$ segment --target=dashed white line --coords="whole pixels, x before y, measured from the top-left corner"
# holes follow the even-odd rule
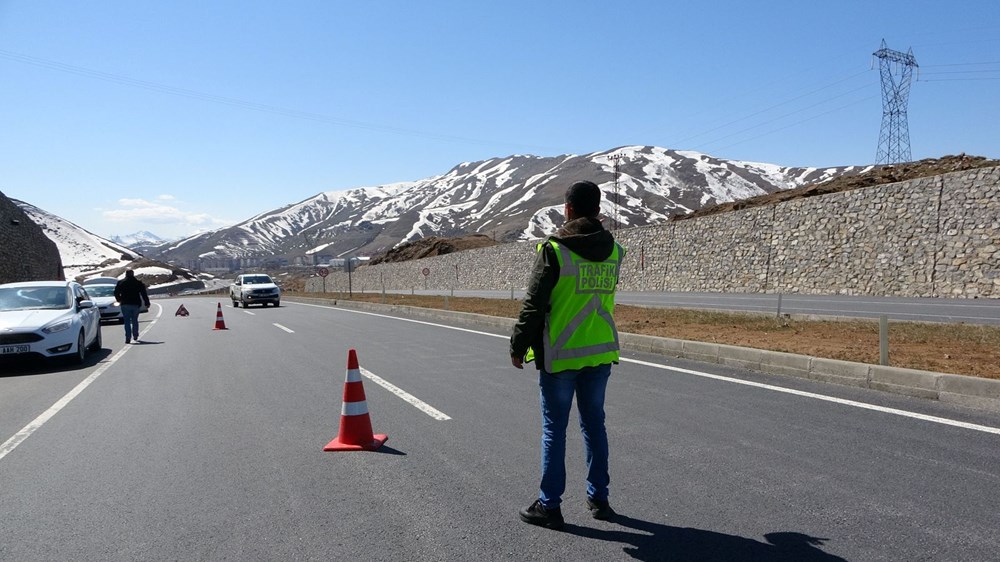
[[[133,347],[126,345],[92,373],[46,410],[23,428],[2,444],[0,444],[0,459],[2,459],[67,405]],[[144,336],[162,314],[164,308],[157,302],[158,311],[156,318],[149,323],[140,335]]]
[[[273,323],[274,326],[289,333],[293,333],[295,332],[291,329],[286,327],[278,323]]]
[[[389,382],[385,380],[364,368],[359,368],[362,375],[383,387],[425,413],[434,419],[443,421],[452,419],[450,417]]]

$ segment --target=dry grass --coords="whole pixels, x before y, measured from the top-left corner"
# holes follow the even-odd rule
[[[873,364],[879,362],[879,330],[877,321],[810,321],[759,315],[674,309],[649,308],[617,305],[615,317],[619,330],[624,332],[687,340],[710,342]],[[889,332],[891,366],[1000,379],[1000,327],[950,324],[891,322]],[[520,300],[386,294],[354,294],[350,300],[442,309],[513,318],[517,316],[521,305]],[[289,293],[289,295],[314,298],[324,296],[316,293]],[[338,295],[326,294],[327,298],[335,299]]]

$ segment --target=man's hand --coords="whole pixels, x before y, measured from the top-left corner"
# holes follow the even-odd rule
[[[518,369],[523,369],[523,363],[522,358],[519,357],[514,355],[511,355],[511,362],[514,367]]]

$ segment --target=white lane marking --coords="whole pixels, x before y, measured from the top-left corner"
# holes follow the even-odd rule
[[[375,316],[400,321],[445,328],[469,333],[496,337],[507,338],[505,336],[463,328],[445,325],[424,321],[404,318],[376,313],[354,310],[331,306],[306,303],[301,303],[289,301],[292,304],[303,306],[323,308],[353,313],[357,314]]]
[[[250,310],[244,309],[243,308],[243,312],[246,314],[251,315],[255,315],[255,313],[248,311]]]
[[[1000,428],[996,428],[891,408],[873,405],[860,402],[760,383],[719,375],[626,358],[621,358],[620,361],[658,368],[722,381],[735,383],[805,397],[906,417],[988,433],[1000,435]],[[508,336],[476,331],[423,321],[414,320],[381,314],[353,310],[322,305],[316,305],[304,303],[292,303],[297,305],[334,309],[342,311],[388,318],[393,320],[410,322],[494,337],[508,339]]]
[[[2,459],[67,405],[134,346],[126,345],[97,369],[41,414],[6,441],[0,447],[0,459]],[[162,315],[163,306],[157,303],[158,311],[155,319],[151,321],[139,335],[144,336]]]
[[[450,420],[450,417],[389,382],[385,380],[364,368],[359,368],[362,375],[366,377],[395,394],[418,409],[435,419],[441,421]]]
[[[278,323],[273,323],[274,326],[289,333],[294,333],[294,331]]]
[[[865,409],[947,425],[1000,435],[1000,428],[986,426],[964,422],[892,408],[875,405],[777,386],[718,375],[687,369],[632,359],[622,358],[621,361],[667,370],[764,389]]]

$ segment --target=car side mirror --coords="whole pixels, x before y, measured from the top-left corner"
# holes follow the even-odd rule
[[[90,300],[79,300],[77,304],[77,305],[80,310],[94,308],[94,302]]]

